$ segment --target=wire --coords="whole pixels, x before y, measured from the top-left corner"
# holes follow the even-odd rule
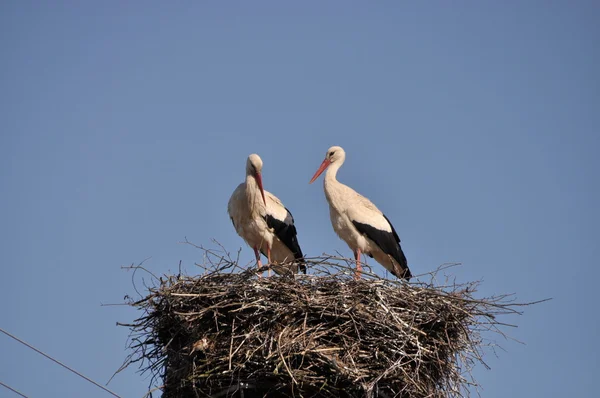
[[[27,396],[23,394],[11,387],[7,385],[0,381],[0,385],[12,391],[18,395],[25,398],[29,398]]]
[[[84,379],[100,388],[118,398],[122,398],[120,396],[103,386],[80,373],[46,354],[34,347],[22,340],[13,335],[1,328],[0,327],[0,331],[12,338],[31,349],[60,365],[68,370]]]

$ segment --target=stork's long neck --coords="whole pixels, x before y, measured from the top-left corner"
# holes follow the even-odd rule
[[[338,191],[341,184],[336,178],[337,173],[339,169],[342,165],[344,161],[340,161],[331,164],[328,168],[325,175],[324,182],[324,190],[328,201],[331,205],[333,200],[336,196],[336,192]]]
[[[260,213],[264,212],[265,205],[264,204],[259,186],[255,178],[252,174],[247,174],[246,179],[246,190],[245,190],[248,206],[252,213]]]

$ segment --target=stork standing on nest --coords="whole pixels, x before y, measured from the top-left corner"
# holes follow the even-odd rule
[[[248,158],[246,164],[246,179],[234,191],[228,203],[228,212],[236,231],[254,251],[258,268],[262,267],[260,252],[267,257],[269,265],[279,274],[285,274],[298,273],[298,266],[302,272],[306,273],[306,267],[301,249],[297,239],[297,232],[292,214],[276,196],[263,189],[262,176],[263,162],[257,154],[251,154]]]
[[[360,261],[362,252],[373,258],[398,278],[410,279],[412,275],[408,267],[407,261],[400,245],[400,238],[389,220],[372,202],[349,187],[337,181],[336,176],[345,159],[345,152],[339,145],[329,148],[321,165],[312,178],[310,183],[314,182],[326,168],[327,170],[324,180],[324,191],[329,204],[331,221],[334,230],[341,239],[345,241],[354,253],[356,264],[356,278],[360,279],[361,265]]]

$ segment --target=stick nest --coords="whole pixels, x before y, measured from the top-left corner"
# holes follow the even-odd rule
[[[472,297],[478,283],[433,285],[435,274],[431,274],[431,283],[409,283],[385,279],[366,272],[359,281],[353,280],[353,261],[334,257],[307,259],[309,275],[258,277],[254,266],[242,267],[226,253],[201,248],[206,252],[200,276],[173,275],[157,278],[145,297],[129,304],[143,311],[143,316],[130,324],[120,324],[131,329],[129,346],[132,351],[123,366],[137,362],[143,372],[151,372],[153,385],[162,380],[163,397],[255,396],[338,397],[450,397],[468,396],[475,383],[470,374],[473,365],[482,362],[482,331],[491,330],[502,334],[500,326],[509,326],[495,320],[498,314],[520,314],[508,295],[482,299]]]

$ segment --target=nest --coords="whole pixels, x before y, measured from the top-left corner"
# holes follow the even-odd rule
[[[482,348],[486,343],[480,332],[492,330],[502,334],[498,314],[520,314],[508,295],[482,299],[473,298],[478,283],[458,284],[408,283],[382,278],[367,272],[361,280],[354,280],[351,260],[330,257],[307,259],[309,275],[258,277],[254,266],[242,267],[226,253],[204,249],[206,259],[200,276],[171,275],[156,279],[145,297],[129,304],[143,311],[143,316],[129,324],[120,324],[131,328],[129,347],[132,351],[124,365],[137,363],[142,371],[152,374],[151,385],[160,385],[164,397],[286,396],[305,397],[448,397],[468,396],[474,382],[470,370],[477,363],[483,364]]]

